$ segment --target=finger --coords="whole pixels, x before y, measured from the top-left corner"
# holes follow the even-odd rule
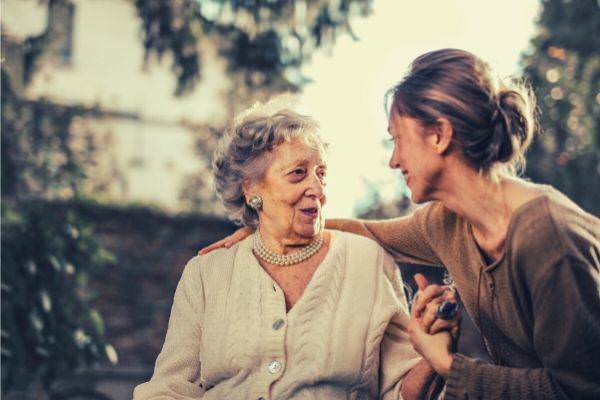
[[[224,239],[223,240],[224,244],[223,247],[228,248],[232,247],[232,246],[241,241],[253,233],[253,230],[247,227],[244,227],[239,229],[229,236]]]
[[[411,320],[408,325],[407,330],[410,338],[420,333],[424,333],[420,324],[418,320]]]
[[[450,319],[446,320],[439,317],[436,311],[435,316],[436,318],[431,325],[428,332],[431,334],[439,333],[437,332],[444,330],[452,332],[455,328],[459,328],[462,320],[462,316],[460,308],[459,308],[454,316]]]
[[[418,291],[413,298],[412,305],[411,304],[410,311],[411,319],[416,320],[420,317],[419,316],[417,313],[417,307],[415,306],[418,299],[418,293],[419,295]]]
[[[458,341],[461,332],[460,327],[461,326],[457,325],[452,328],[450,332],[455,341]]]
[[[437,285],[430,285],[422,291],[420,291],[418,296],[415,301],[413,306],[416,310],[417,315],[420,315],[424,310],[428,303],[432,301],[433,299],[443,295],[448,288],[443,286]]]
[[[438,318],[437,317],[431,326],[430,325],[429,332],[431,335],[435,334],[445,330],[448,331],[452,331],[457,325],[456,326],[457,321],[456,319],[450,320],[445,320]]]
[[[456,292],[449,287],[447,286],[443,286],[446,288],[444,296],[444,300],[450,301],[453,302],[457,302]]]
[[[248,227],[238,229],[232,236],[232,240],[235,240],[235,243],[244,239],[253,233],[252,229]]]
[[[409,330],[409,340],[411,344],[416,351],[422,355],[422,345],[425,334],[421,328],[419,323],[415,321],[412,326]]]
[[[437,314],[437,310],[439,305],[445,300],[440,296],[433,299],[427,305],[424,311],[423,315],[421,319],[421,325],[424,331],[431,334],[430,329],[433,323],[438,319]]]
[[[228,238],[225,238],[206,247],[205,247],[198,252],[198,255],[203,255],[208,253],[214,250],[219,248],[226,247],[225,245],[226,245]]]
[[[414,275],[414,279],[417,285],[419,291],[423,291],[429,284],[427,278],[422,274],[418,273]]]

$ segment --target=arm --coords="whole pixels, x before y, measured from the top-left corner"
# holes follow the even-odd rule
[[[467,395],[471,398],[584,399],[600,399],[600,370],[599,366],[600,354],[600,276],[599,265],[592,265],[588,262],[566,256],[544,273],[530,288],[532,292],[533,340],[534,348],[543,367],[529,369],[504,367],[485,363],[460,355],[454,355],[447,383],[446,394],[448,399],[463,398]]]
[[[345,231],[367,237],[375,241],[392,254],[397,261],[425,265],[443,265],[432,248],[427,230],[435,221],[435,216],[431,219],[434,204],[429,204],[418,209],[411,214],[403,217],[385,220],[326,219],[326,228],[329,229]]]
[[[428,392],[436,375],[434,370],[416,353],[408,339],[406,327],[409,321],[407,304],[404,293],[402,280],[397,266],[389,255],[385,254],[384,259],[384,267],[385,275],[382,290],[391,296],[385,296],[392,299],[398,308],[386,329],[381,343],[380,358],[380,398],[387,400],[405,399],[406,400],[423,398]]]
[[[165,340],[161,351],[157,358],[153,375],[150,381],[137,386],[134,391],[133,396],[135,400],[151,399],[158,400],[164,400],[177,398],[198,399],[202,397],[204,393],[200,380],[200,361],[199,357],[201,338],[200,318],[203,312],[204,298],[204,293],[200,276],[200,257],[195,257],[186,265],[176,290]]]

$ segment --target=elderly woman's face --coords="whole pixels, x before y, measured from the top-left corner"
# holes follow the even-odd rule
[[[257,184],[250,194],[259,194],[263,199],[263,208],[259,215],[260,230],[265,229],[276,235],[291,239],[296,238],[311,238],[321,232],[323,225],[321,210],[327,199],[324,192],[326,170],[326,166],[321,149],[317,149],[301,140],[294,140],[290,142],[285,142],[274,148],[271,155],[272,159],[262,181]]]

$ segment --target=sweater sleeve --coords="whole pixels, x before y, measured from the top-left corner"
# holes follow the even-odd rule
[[[204,393],[200,379],[200,345],[201,333],[200,318],[203,312],[204,294],[200,274],[200,257],[195,257],[189,261],[185,267],[175,293],[165,340],[161,351],[157,358],[153,375],[148,382],[138,385],[134,390],[133,396],[134,400],[200,399]]]
[[[418,209],[410,215],[392,219],[382,220],[327,220],[328,228],[345,231],[365,236],[375,241],[387,250],[399,262],[441,266],[442,263],[434,251],[430,243],[430,239],[427,232],[439,221],[430,214],[440,211],[441,204],[431,203]]]
[[[384,254],[384,261],[385,281],[381,289],[388,292],[395,303],[397,310],[389,322],[382,339],[380,350],[380,398],[386,400],[402,399],[400,392],[404,378],[408,373],[421,359],[418,353],[413,349],[408,337],[407,328],[410,318],[399,269],[393,260],[388,254]]]
[[[453,361],[447,382],[446,399],[478,398],[490,399],[503,398],[550,399],[600,399],[600,338],[600,272],[597,265],[591,265],[587,261],[565,257],[546,271],[531,288],[532,294],[533,340],[534,348],[543,367],[527,369],[513,368],[488,364],[458,354],[453,357]]]

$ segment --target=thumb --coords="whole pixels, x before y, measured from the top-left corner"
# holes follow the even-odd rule
[[[417,285],[419,291],[423,291],[429,284],[429,283],[427,279],[423,274],[418,273],[414,275],[414,279]]]

